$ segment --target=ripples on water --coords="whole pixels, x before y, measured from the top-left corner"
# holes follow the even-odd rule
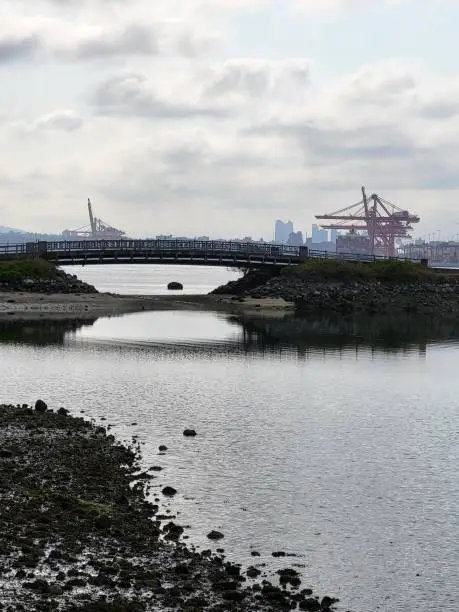
[[[180,494],[170,507],[179,511],[178,521],[193,528],[188,532],[192,541],[208,548],[207,532],[215,527],[225,533],[224,545],[233,558],[250,561],[249,549],[259,550],[270,570],[276,567],[270,553],[278,549],[300,555],[282,562],[301,564],[305,587],[311,584],[318,592],[341,596],[343,609],[358,612],[456,611],[458,598],[458,411],[459,323],[413,318],[307,319],[244,317],[207,312],[159,312],[83,322],[3,322],[0,326],[1,399],[29,402],[41,395],[54,406],[85,407],[87,417],[106,416],[120,437],[139,436],[146,465],[164,465],[156,486],[174,485]],[[193,441],[182,437],[184,427],[194,427],[199,435]],[[157,447],[164,442],[170,449],[165,456],[158,456]]]

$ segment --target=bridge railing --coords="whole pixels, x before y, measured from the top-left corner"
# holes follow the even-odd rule
[[[11,254],[12,255],[19,254],[17,255],[26,253],[26,244],[2,244],[4,245],[0,245],[0,254],[7,255]]]
[[[26,254],[34,256],[47,253],[59,256],[59,254],[99,254],[112,251],[119,253],[133,254],[151,251],[168,251],[177,253],[181,251],[194,252],[198,255],[238,253],[245,255],[265,255],[273,257],[280,256],[301,260],[306,258],[317,259],[330,259],[348,261],[371,262],[388,259],[383,256],[349,253],[341,253],[304,249],[294,246],[263,243],[227,241],[173,240],[97,240],[45,242],[0,245],[0,257],[5,257]],[[402,257],[395,257],[396,260],[403,261],[420,262],[424,260]]]
[[[127,240],[115,241],[108,240],[98,241],[87,240],[83,241],[73,241],[51,242],[47,243],[47,252],[62,252],[69,253],[77,251],[89,252],[94,251],[108,251],[129,252],[157,250],[164,251],[182,251],[217,252],[255,254],[284,255],[299,256],[299,248],[287,245],[276,245],[261,243],[226,241],[205,241],[193,240],[189,241],[173,240]]]
[[[420,263],[426,260],[422,259],[418,259],[397,256],[395,257],[386,257],[382,255],[373,255],[367,254],[349,253],[309,250],[308,257],[314,259],[329,259],[346,261],[367,262],[371,263],[372,262],[393,260],[398,261],[405,262]]]

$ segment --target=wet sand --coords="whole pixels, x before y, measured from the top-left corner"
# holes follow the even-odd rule
[[[0,292],[0,317],[17,318],[27,317],[56,318],[95,316],[116,316],[124,313],[175,308],[209,308],[213,310],[220,310],[236,312],[256,312],[265,311],[282,313],[293,308],[293,304],[277,298],[256,299],[217,295],[193,295],[125,296],[106,293],[88,294],[48,294],[17,292]]]

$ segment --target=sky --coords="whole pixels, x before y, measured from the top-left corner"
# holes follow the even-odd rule
[[[456,0],[144,0],[0,0],[0,224],[32,231],[55,232],[87,225],[86,199],[90,196],[97,216],[134,237],[168,234],[197,236],[273,238],[274,219],[293,219],[296,229],[309,233],[315,214],[329,213],[361,200],[361,187],[421,216],[414,237],[433,235],[449,238],[459,235],[459,86],[457,29],[459,8]]]

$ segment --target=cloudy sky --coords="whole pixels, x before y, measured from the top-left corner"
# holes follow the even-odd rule
[[[135,236],[169,233],[195,235],[272,237],[275,218],[292,218],[297,229],[309,231],[315,213],[334,211],[359,200],[361,186],[423,216],[417,236],[440,230],[444,237],[459,234],[459,43],[457,39],[458,0],[125,0],[0,0],[0,224],[38,231],[57,231],[86,225],[86,199],[90,196],[99,217]]]

